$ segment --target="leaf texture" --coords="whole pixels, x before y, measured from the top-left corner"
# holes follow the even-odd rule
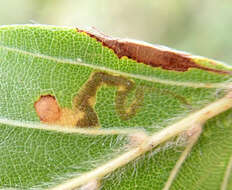
[[[192,115],[199,112],[212,103],[224,98],[230,91],[232,72],[232,68],[228,65],[215,61],[162,47],[129,40],[116,39],[99,34],[94,31],[85,31],[74,28],[34,25],[0,26],[0,121],[1,125],[0,172],[0,184],[2,188],[34,189],[53,188],[60,184],[65,184],[67,180],[85,176],[117,158],[131,152],[156,134]],[[222,110],[227,112],[218,115],[221,111],[209,117],[209,121],[200,122],[200,126],[204,126],[198,141],[188,153],[181,166],[176,171],[174,180],[169,178],[170,174],[188,145],[189,133],[185,128],[176,135],[173,133],[168,140],[161,141],[152,148],[146,148],[140,153],[124,163],[115,167],[112,171],[105,169],[89,180],[97,180],[97,186],[91,189],[162,189],[169,180],[171,181],[170,189],[220,189],[226,176],[231,157],[231,117],[230,104]],[[84,183],[77,183],[76,187],[84,187]],[[229,188],[231,184],[226,182],[225,188]],[[188,64],[188,68],[182,69]],[[227,174],[228,179],[232,178]]]

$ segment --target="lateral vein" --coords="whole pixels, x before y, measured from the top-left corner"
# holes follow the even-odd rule
[[[118,128],[112,129],[97,129],[99,128],[93,129],[75,128],[67,126],[66,127],[54,125],[50,126],[52,125],[41,124],[36,122],[24,122],[13,120],[12,120],[5,118],[0,118],[0,124],[11,125],[9,126],[18,127],[27,128],[43,130],[48,131],[60,132],[65,133],[69,133],[73,134],[75,133],[79,134],[94,135],[111,135],[124,134],[126,135],[136,133],[143,132],[143,130],[135,129],[116,129]]]
[[[166,183],[163,189],[164,190],[169,190],[174,180],[178,174],[182,165],[188,156],[191,151],[193,147],[196,143],[202,131],[202,127],[201,125],[198,125],[193,127],[198,129],[197,132],[190,137],[189,137],[187,146],[186,146],[184,150],[181,154],[176,164],[172,170]]]
[[[75,65],[83,66],[94,69],[113,73],[133,78],[138,79],[139,79],[151,82],[160,83],[170,85],[181,86],[197,88],[216,88],[229,89],[232,85],[232,84],[227,82],[221,83],[203,83],[183,82],[179,82],[168,80],[160,79],[156,77],[145,76],[129,73],[124,72],[117,70],[112,69],[102,66],[86,63],[81,62],[79,59],[75,60],[54,57],[37,53],[35,53],[19,49],[5,46],[0,44],[0,48],[8,51],[15,52],[20,54],[29,55],[33,57],[35,57],[52,61],[60,63],[74,64]]]

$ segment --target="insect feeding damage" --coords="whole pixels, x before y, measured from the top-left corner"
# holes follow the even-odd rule
[[[117,113],[122,120],[127,120],[133,117],[137,112],[143,101],[143,89],[135,89],[135,83],[132,81],[124,77],[106,73],[107,72],[94,72],[91,76],[89,80],[85,83],[73,100],[73,109],[63,108],[59,106],[55,97],[51,95],[43,95],[34,103],[35,110],[40,119],[41,122],[49,124],[54,124],[66,126],[91,127],[95,127],[99,126],[99,120],[95,108],[96,101],[97,91],[103,85],[115,87],[117,88],[115,99],[115,108]],[[128,106],[127,99],[128,95],[135,90],[134,100]]]
[[[127,108],[127,98],[130,92],[134,90],[135,86],[134,82],[124,77],[106,73],[107,72],[94,72],[91,77],[86,83],[75,98],[74,101],[74,109],[80,112],[84,113],[84,117],[77,122],[77,126],[84,127],[95,126],[99,126],[98,116],[94,108],[96,101],[97,90],[104,85],[108,86],[117,87],[117,93],[116,91],[115,101],[116,111],[122,120],[127,120],[133,117],[136,113],[141,105],[143,101],[143,91],[136,88],[134,100]]]
[[[51,95],[44,95],[40,97],[38,101],[35,102],[34,106],[37,113],[41,121],[45,122],[50,123],[57,121],[61,116],[61,110],[57,102],[55,97]]]
[[[186,54],[181,53],[163,49],[148,44],[136,42],[135,41],[123,40],[116,39],[105,35],[95,30],[93,32],[81,30],[77,29],[78,32],[83,32],[100,42],[105,46],[113,50],[118,57],[121,58],[125,56],[138,62],[140,62],[153,67],[161,67],[162,69],[183,72],[188,71],[189,68],[195,68],[221,74],[231,74],[231,72],[212,68],[203,66],[196,63]]]
[[[77,113],[70,109],[60,107],[55,97],[56,96],[48,95],[42,95],[34,104],[35,110],[37,114],[40,119],[40,121],[46,124],[54,124],[69,127],[74,127],[79,119],[83,117],[82,113]]]
[[[114,87],[116,88],[115,99],[115,110],[121,120],[128,120],[135,116],[139,110],[143,103],[144,96],[145,90],[143,87],[135,85],[135,82],[123,76],[119,75],[112,74],[105,72],[97,71],[92,73],[90,77],[82,87],[74,98],[73,101],[72,109],[60,107],[55,97],[51,95],[41,95],[39,99],[34,103],[35,110],[40,119],[41,122],[48,124],[54,124],[69,127],[96,127],[100,126],[99,119],[95,109],[96,100],[97,96],[97,91],[103,86]],[[173,96],[174,97],[184,104],[190,105],[185,98],[169,91],[165,90],[159,91],[159,89],[155,89],[157,93],[160,93]],[[132,95],[130,101],[127,99]]]

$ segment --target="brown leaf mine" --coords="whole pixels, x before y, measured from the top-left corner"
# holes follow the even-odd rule
[[[118,39],[107,36],[101,33],[96,30],[92,31],[86,31],[77,29],[78,32],[83,32],[100,42],[105,46],[113,50],[118,57],[121,58],[125,56],[138,62],[143,63],[152,67],[161,67],[162,69],[169,70],[177,71],[181,72],[188,71],[189,68],[195,68],[208,71],[213,72],[220,74],[231,74],[230,71],[221,70],[203,66],[194,62],[188,55],[188,54],[177,52],[161,46],[155,46],[145,43],[129,40]]]
[[[77,121],[77,126],[82,127],[94,127],[99,126],[99,122],[97,114],[94,108],[96,102],[96,98],[97,92],[100,87],[104,85],[116,87],[117,89],[115,100],[116,110],[119,116],[123,120],[127,120],[132,118],[137,112],[143,101],[143,91],[140,89],[135,89],[134,82],[122,76],[118,76],[106,73],[107,72],[94,72],[89,80],[85,84],[74,99],[74,109],[76,112],[83,113],[83,118]],[[134,100],[128,107],[127,102],[127,97],[129,93],[134,90],[135,90],[135,94]]]
[[[83,113],[81,112],[76,112],[71,109],[65,108],[63,108],[59,106],[55,97],[51,95],[41,95],[39,99],[34,104],[35,110],[41,122],[48,124],[53,124],[68,127],[75,127],[78,120],[82,119],[83,117]]]
[[[73,100],[73,104],[72,109],[60,107],[55,97],[51,95],[41,95],[39,99],[34,103],[35,110],[41,122],[48,124],[53,124],[68,127],[79,127],[83,128],[88,127],[99,127],[100,125],[98,116],[96,112],[95,107],[97,95],[97,91],[103,86],[116,87],[115,100],[115,110],[121,120],[128,120],[134,117],[142,106],[144,98],[144,94],[145,88],[141,86],[136,86],[134,81],[123,76],[112,74],[105,72],[97,71],[92,73],[90,77],[77,93]],[[185,98],[169,91],[156,89],[156,93],[167,94],[173,96],[181,102],[186,105],[190,105]],[[154,89],[146,89],[151,93]],[[132,95],[131,99],[128,97]]]
[[[117,89],[115,100],[115,105],[116,111],[122,120],[127,120],[132,118],[136,114],[138,110],[141,106],[143,101],[143,90],[135,87],[135,83],[131,80],[124,77],[111,74],[104,72],[93,72],[91,76],[83,86],[74,98],[73,103],[73,109],[63,108],[59,106],[55,97],[51,95],[41,95],[39,99],[34,104],[36,112],[39,117],[41,122],[49,124],[53,124],[65,126],[78,127],[99,127],[99,120],[97,114],[95,110],[96,97],[98,89],[104,85],[114,87],[118,88]],[[129,94],[135,90],[135,96],[133,101],[128,105],[127,99]]]
[[[51,95],[44,95],[40,97],[38,101],[35,102],[34,106],[37,113],[37,114],[42,122],[52,123],[58,120],[61,116],[61,111],[55,97]]]

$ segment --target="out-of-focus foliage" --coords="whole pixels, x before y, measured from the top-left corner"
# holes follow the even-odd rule
[[[192,53],[222,60],[230,63],[232,58],[231,50],[232,44],[231,32],[232,28],[231,22],[232,14],[231,8],[232,2],[228,0],[188,0],[190,1],[182,0],[175,1],[171,0],[119,0],[115,1],[107,0],[87,0],[83,1],[79,0],[11,0],[3,1],[0,1],[0,25],[7,24],[15,24],[34,23],[58,25],[67,25],[83,27],[93,26],[101,30],[110,35],[122,37],[129,37],[154,43],[163,44],[177,49],[181,49]]]

